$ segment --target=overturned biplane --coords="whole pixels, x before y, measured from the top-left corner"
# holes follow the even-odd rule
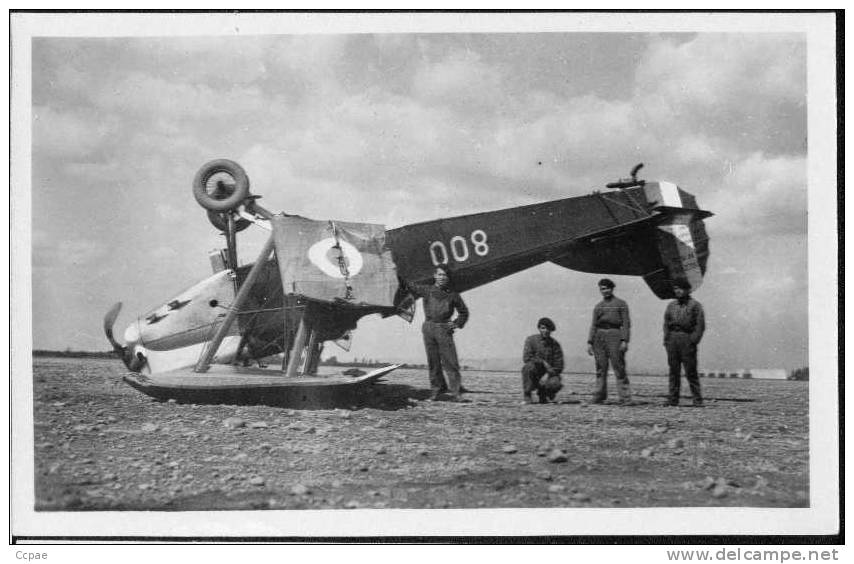
[[[411,320],[414,305],[407,284],[431,282],[435,266],[445,263],[453,272],[456,290],[463,292],[548,261],[567,268],[592,273],[642,276],[658,298],[672,298],[672,279],[686,277],[695,289],[702,283],[710,250],[703,220],[711,214],[698,208],[694,196],[667,182],[648,182],[637,179],[638,164],[629,178],[607,185],[608,191],[513,208],[424,222],[389,230],[380,225],[322,220],[266,211],[249,192],[249,179],[239,164],[223,159],[204,164],[194,179],[193,192],[212,224],[226,235],[227,249],[211,255],[215,273],[134,321],[124,333],[124,346],[113,337],[112,328],[122,304],[116,304],[105,316],[104,327],[109,341],[132,373],[124,379],[137,389],[160,398],[264,401],[272,396],[306,403],[369,383],[397,368],[396,364],[356,377],[340,375],[317,376],[318,361],[325,341],[347,342],[359,319],[369,314],[398,315]],[[271,232],[255,263],[238,266],[236,233],[254,224]],[[283,355],[277,370],[261,368],[261,360]]]

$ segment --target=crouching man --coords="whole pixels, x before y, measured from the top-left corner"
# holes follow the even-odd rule
[[[527,337],[524,343],[522,377],[524,403],[528,404],[532,403],[532,392],[537,391],[539,403],[547,403],[554,400],[557,393],[562,387],[560,375],[564,367],[563,353],[560,344],[550,336],[555,329],[555,325],[551,319],[543,317],[537,323],[538,333]]]

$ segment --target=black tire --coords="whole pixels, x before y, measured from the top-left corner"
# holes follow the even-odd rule
[[[217,212],[224,212],[237,208],[249,195],[249,179],[242,167],[235,162],[227,159],[218,159],[209,162],[202,166],[195,176],[193,183],[193,194],[198,203],[207,210]],[[212,177],[219,173],[225,173],[233,178],[233,184],[219,181],[213,192],[209,191],[208,184]]]
[[[227,232],[227,220],[224,213],[210,210],[206,213],[211,224],[217,229],[223,232]],[[247,228],[252,223],[248,220],[243,218],[236,219],[236,232],[239,232]]]

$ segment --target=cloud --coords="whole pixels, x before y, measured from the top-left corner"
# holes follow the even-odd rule
[[[751,279],[750,284],[753,294],[757,297],[771,293],[778,296],[785,296],[796,289],[799,284],[795,277],[789,274],[780,276],[775,272],[766,272],[764,276],[757,276]]]
[[[52,235],[43,230],[34,231],[33,248],[33,263],[36,268],[55,268],[64,269],[71,266],[82,266],[93,265],[105,256],[108,248],[106,243],[102,241],[96,241],[79,238],[54,239]]]
[[[298,35],[279,38],[268,46],[265,53],[266,72],[265,77],[270,87],[279,89],[295,102],[308,105],[323,105],[343,92],[341,76],[348,71],[345,61],[348,48],[354,36],[332,34],[328,35]]]
[[[179,209],[175,205],[164,202],[156,202],[154,206],[156,213],[161,220],[166,223],[172,223],[180,221],[185,218],[185,214]]]
[[[615,160],[615,156],[633,152],[634,136],[630,105],[624,102],[606,101],[593,96],[586,96],[532,108],[524,119],[499,122],[493,140],[487,139],[488,157],[492,171],[499,176],[515,178],[537,176],[551,180],[556,184],[566,183],[570,177],[577,178],[582,171],[601,168],[609,165]]]
[[[682,43],[661,39],[652,42],[637,68],[635,92],[644,119],[659,125],[669,123],[671,131],[703,130],[710,134],[729,138],[730,142],[743,149],[771,152],[802,152],[806,131],[806,46],[804,37],[794,34],[698,34],[694,40]]]
[[[440,61],[421,66],[415,74],[413,81],[413,92],[416,98],[432,103],[446,105],[458,108],[491,106],[499,102],[504,96],[501,89],[502,77],[498,69],[483,62],[479,54],[469,51],[457,51]]]
[[[728,36],[702,37],[680,44],[654,40],[642,60],[638,86],[631,99],[605,100],[594,95],[565,98],[533,89],[522,96],[508,95],[511,78],[473,52],[455,51],[432,63],[429,56],[414,62],[412,99],[377,88],[346,96],[337,88],[333,105],[314,102],[301,107],[298,120],[268,146],[276,158],[264,167],[279,170],[286,166],[295,186],[316,187],[324,193],[357,194],[355,214],[372,192],[374,202],[392,205],[403,213],[402,203],[384,199],[383,192],[406,188],[424,203],[452,185],[459,212],[469,211],[468,195],[481,205],[485,195],[498,203],[492,208],[551,197],[574,195],[603,184],[635,163],[655,157],[654,165],[672,178],[698,179],[693,185],[712,187],[703,195],[701,204],[722,215],[714,221],[728,233],[746,233],[745,205],[772,212],[784,222],[770,221],[750,229],[798,229],[798,215],[806,207],[791,179],[805,177],[795,157],[776,158],[773,142],[767,149],[760,138],[745,142],[753,134],[739,129],[728,131],[721,125],[745,120],[742,100],[758,81],[769,87],[758,94],[766,104],[779,99],[798,102],[797,76],[803,62],[787,58],[798,53],[799,44],[790,37],[776,37],[766,40],[733,38]],[[333,43],[322,56],[338,60],[340,43]],[[720,71],[700,84],[700,76],[716,66]],[[710,128],[698,123],[700,118],[710,118]],[[422,205],[409,210],[421,217]],[[769,76],[756,79],[757,68]],[[748,153],[744,153],[744,145],[758,147]]]
[[[749,103],[758,104],[770,98],[787,100],[797,102],[803,99],[805,79],[805,38],[794,34],[728,34],[699,34],[691,41],[678,43],[668,40],[657,40],[651,43],[637,70],[636,76],[639,90],[647,94],[651,91],[666,95],[669,100],[702,107],[732,106],[748,102],[744,95],[749,95]]]
[[[62,159],[82,158],[92,154],[109,139],[110,129],[108,125],[100,120],[95,120],[90,116],[69,111],[59,111],[47,106],[33,106],[33,145],[34,153],[46,157]]]
[[[326,73],[325,69],[330,69],[343,58],[353,36],[337,34],[311,34],[307,35],[297,35],[280,38],[267,49],[273,60],[293,71],[301,71],[307,74]]]
[[[62,168],[62,172],[70,177],[91,182],[105,183],[114,182],[121,176],[121,170],[119,166],[116,162],[88,162],[70,161],[65,163]]]
[[[155,67],[163,70],[163,75],[172,79],[194,84],[203,83],[209,86],[221,85],[249,84],[264,78],[267,71],[266,59],[268,53],[281,40],[267,37],[248,38],[244,37],[169,37],[171,38],[132,39],[127,44],[131,66],[152,69],[150,62],[154,58],[158,63]]]
[[[160,246],[153,249],[149,252],[149,257],[155,261],[155,262],[166,259],[173,259],[178,256],[178,253],[173,246]]]
[[[386,95],[374,97],[362,95],[340,98],[336,105],[322,109],[309,107],[299,116],[299,123],[288,124],[280,136],[262,135],[263,143],[255,142],[245,155],[254,185],[285,185],[296,190],[305,190],[321,184],[357,187],[363,192],[379,192],[404,185],[417,176],[430,173],[444,166],[452,159],[460,159],[446,146],[455,142],[446,130],[452,120],[443,111],[423,107],[408,100]]]
[[[93,102],[106,115],[117,116],[112,138],[121,130],[127,138],[120,141],[165,169],[174,169],[179,155],[231,155],[244,153],[248,143],[267,147],[274,158],[264,163],[263,170],[281,171],[286,166],[295,186],[377,193],[401,186],[455,185],[461,190],[512,198],[525,189],[534,199],[595,187],[652,154],[661,168],[678,172],[692,168],[722,174],[723,163],[737,161],[740,155],[733,137],[716,135],[673,119],[686,106],[712,103],[715,96],[728,94],[721,81],[684,90],[696,80],[691,60],[698,58],[703,69],[727,56],[721,75],[735,79],[757,65],[728,63],[733,54],[752,45],[729,46],[722,38],[701,37],[686,43],[653,42],[637,76],[652,75],[653,89],[637,88],[633,100],[605,100],[591,94],[564,99],[553,92],[520,89],[510,74],[474,50],[451,50],[438,56],[428,40],[403,37],[374,42],[382,52],[396,46],[412,54],[406,72],[412,76],[411,97],[387,90],[381,81],[350,95],[342,88],[349,74],[341,66],[357,43],[351,36],[301,36],[250,40],[219,45],[213,41],[184,39],[154,42],[153,52],[164,56],[165,67],[143,66],[139,42],[133,42],[134,70],[103,83]],[[284,74],[315,93],[290,101],[270,88]],[[791,65],[768,64],[772,85],[792,75]],[[242,64],[265,67],[229,81],[230,70]],[[772,49],[748,57],[767,64]],[[221,63],[223,81],[210,80]],[[192,74],[182,69],[188,60],[196,66]],[[260,166],[249,173],[254,177],[262,173]]]
[[[675,151],[676,156],[682,164],[688,165],[705,164],[711,160],[718,161],[720,148],[715,141],[702,134],[691,133],[687,133],[680,138]]]
[[[755,153],[734,164],[732,173],[723,177],[720,189],[710,196],[706,196],[706,206],[717,215],[707,222],[711,233],[755,237],[782,234],[806,234],[807,222],[807,194],[806,157],[767,157],[760,153]]]
[[[205,85],[193,84],[160,78],[141,73],[134,73],[107,85],[94,95],[94,104],[109,111],[141,116],[171,117],[173,119],[192,120],[238,114],[260,110],[264,107],[261,92],[256,87],[237,85],[217,90]]]

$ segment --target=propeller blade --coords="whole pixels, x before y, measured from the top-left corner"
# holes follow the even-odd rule
[[[108,340],[116,352],[124,353],[125,349],[113,336],[113,327],[118,316],[122,308],[122,302],[118,302],[112,306],[104,316],[104,331]]]
[[[104,330],[106,337],[129,370],[136,372],[140,371],[146,363],[146,360],[142,353],[133,354],[131,350],[126,346],[121,345],[113,336],[113,327],[123,304],[119,302],[112,306],[104,316]]]

